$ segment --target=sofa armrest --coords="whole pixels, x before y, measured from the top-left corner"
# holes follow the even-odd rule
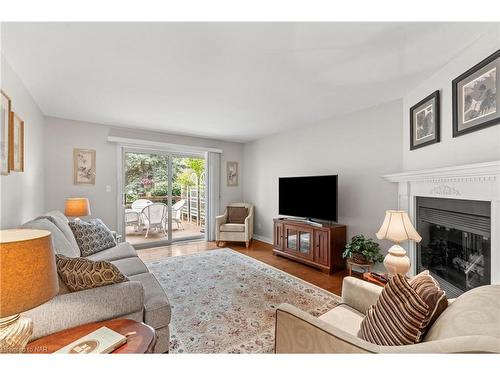
[[[221,225],[226,223],[227,221],[227,210],[226,210],[223,215],[216,216],[216,224],[215,228],[216,240],[217,242],[220,238],[220,227]]]
[[[377,302],[379,296],[383,289],[383,287],[349,276],[343,279],[342,294],[342,302],[357,310],[363,314],[365,314],[369,307],[373,305]]]
[[[375,353],[379,351],[379,346],[369,343],[307,313],[295,307],[288,304],[281,304],[276,311],[276,320],[275,353]]]
[[[245,238],[248,240],[252,239],[253,235],[253,206],[249,211],[249,213],[247,217],[245,219]]]
[[[136,312],[142,312],[144,304],[144,290],[140,281],[128,281],[122,283],[105,286],[72,293],[60,294],[49,301],[35,308],[23,313],[23,315],[33,320],[34,330],[32,340],[72,327],[88,323],[112,319]]]

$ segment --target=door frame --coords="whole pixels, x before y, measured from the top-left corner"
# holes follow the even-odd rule
[[[207,239],[207,230],[203,236],[188,236],[177,239],[172,239],[172,217],[171,213],[172,209],[172,159],[175,157],[195,157],[205,160],[205,165],[207,164],[206,157],[206,153],[197,151],[190,152],[186,151],[178,151],[153,147],[149,147],[128,145],[119,145],[117,148],[117,205],[117,232],[121,237],[123,241],[126,241],[126,233],[124,204],[125,184],[125,153],[137,153],[162,155],[168,157],[168,171],[167,175],[168,181],[168,224],[167,239],[159,241],[149,242],[133,245],[135,249],[140,249],[161,246],[167,246],[173,243],[194,240]],[[208,201],[205,196],[205,212],[207,212]],[[207,190],[204,188],[205,194]]]

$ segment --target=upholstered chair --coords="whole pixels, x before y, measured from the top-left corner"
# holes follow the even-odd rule
[[[254,208],[252,204],[246,203],[232,203],[225,210],[224,214],[216,217],[216,243],[218,247],[221,242],[230,241],[245,242],[247,248],[249,247],[253,234],[253,218]],[[247,215],[244,219],[243,223],[231,223],[228,210],[232,207],[243,207],[247,208]]]

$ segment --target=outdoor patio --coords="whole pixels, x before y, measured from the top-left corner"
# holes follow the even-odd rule
[[[126,241],[133,245],[157,242],[168,239],[163,232],[151,231],[146,239],[145,236],[146,231],[145,229],[137,231],[132,227],[126,227]],[[196,222],[188,222],[183,220],[182,222],[184,229],[178,229],[176,223],[173,224],[172,237],[173,240],[178,240],[184,238],[199,236],[203,236],[204,232],[202,227],[196,224]]]

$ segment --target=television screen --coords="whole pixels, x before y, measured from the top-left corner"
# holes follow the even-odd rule
[[[281,215],[312,219],[332,221],[337,221],[337,199],[338,175],[328,175],[324,176],[294,177],[279,177],[279,214]]]

